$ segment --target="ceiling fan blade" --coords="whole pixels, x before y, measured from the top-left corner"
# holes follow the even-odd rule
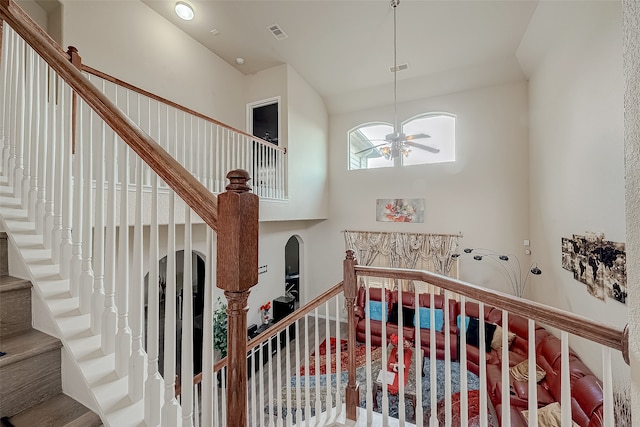
[[[406,136],[405,140],[408,141],[419,139],[431,138],[431,136],[427,134],[421,133],[417,134],[415,134]]]
[[[359,151],[353,154],[355,155],[363,153],[374,149],[388,144],[389,143],[385,142],[384,143],[372,146],[363,150]]]
[[[405,141],[404,144],[408,146],[424,150],[433,153],[439,153],[440,149],[425,145],[409,141]]]

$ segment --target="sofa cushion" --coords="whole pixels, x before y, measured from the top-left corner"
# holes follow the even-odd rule
[[[576,380],[571,391],[573,397],[579,405],[587,417],[591,418],[603,405],[602,383],[593,375],[589,375]]]
[[[536,391],[538,406],[542,406],[557,401],[549,392],[546,388],[540,385],[536,385]],[[524,381],[512,381],[513,390],[516,396],[523,400],[528,402],[529,391],[528,386],[528,382]]]
[[[492,306],[484,305],[484,318],[486,322],[496,324],[501,324],[502,314],[501,310],[496,309]],[[479,307],[478,303],[472,302],[466,302],[464,312],[465,316],[479,318]],[[462,313],[462,306],[460,305],[458,309],[459,313]]]
[[[414,319],[414,325],[418,326],[424,329],[431,329],[431,308],[419,307],[418,311]],[[434,309],[434,318],[435,320],[434,327],[436,331],[441,332],[443,331],[444,321],[444,313],[442,309]]]

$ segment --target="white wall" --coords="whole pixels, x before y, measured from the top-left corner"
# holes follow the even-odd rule
[[[328,217],[328,115],[322,99],[312,87],[289,65],[282,65],[248,76],[246,103],[251,103],[279,96],[281,117],[279,141],[281,146],[286,147],[288,202],[284,203],[268,201],[262,201],[260,205],[260,217],[262,221],[322,219]]]
[[[317,278],[317,283],[335,283],[342,278],[342,260],[344,256],[344,243],[342,231],[346,229],[443,233],[463,233],[462,246],[491,248],[504,253],[518,253],[523,263],[528,261],[522,253],[522,240],[530,238],[528,233],[527,90],[525,81],[479,89],[398,105],[398,117],[402,119],[424,112],[446,112],[456,114],[456,163],[413,166],[397,169],[390,168],[347,171],[348,131],[359,124],[377,120],[393,122],[393,106],[331,116],[330,183],[330,205],[329,220],[314,227],[316,244],[311,255],[314,261],[312,277]],[[423,198],[425,202],[425,220],[423,224],[389,223],[375,222],[375,206],[377,198]],[[507,284],[494,264],[463,260],[461,267],[461,278],[495,289],[507,291]]]
[[[244,100],[242,95],[245,78],[242,74],[139,1],[89,1],[63,0],[63,46],[72,45],[78,49],[84,63],[127,82],[203,113],[235,127],[244,128]]]
[[[48,29],[47,14],[45,10],[33,0],[17,0],[16,3],[19,6],[41,27],[46,30]]]
[[[572,273],[561,268],[561,238],[592,231],[605,233],[606,240],[625,242],[625,203],[623,124],[622,30],[621,6],[619,2],[541,2],[524,41],[551,33],[556,36],[530,66],[530,209],[532,248],[539,258],[545,274],[536,280],[532,295],[534,300],[620,327],[627,323],[628,307],[606,296],[603,302],[589,295],[585,285],[573,279]],[[599,372],[601,352],[581,342],[572,342],[572,346],[595,372]],[[532,43],[523,43],[520,53],[523,57],[536,48]],[[634,262],[627,257],[627,264]]]

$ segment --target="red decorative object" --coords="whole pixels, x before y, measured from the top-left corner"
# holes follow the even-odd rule
[[[259,309],[264,312],[265,311],[269,311],[271,308],[271,301],[268,301],[268,302],[262,305],[261,305]]]
[[[263,324],[269,324],[270,318],[269,311],[271,308],[271,301],[268,301],[268,302],[260,306],[259,310],[260,310],[261,319]]]
[[[392,349],[388,360],[387,371],[396,373],[393,383],[388,385],[388,391],[391,393],[397,394],[399,390],[399,375],[398,368],[399,367],[397,350],[398,348],[397,346]],[[403,362],[401,366],[404,371],[404,384],[406,387],[409,377],[409,371],[411,362],[412,352],[410,348],[404,350],[403,355]]]
[[[390,342],[397,348],[399,344],[399,339],[398,335],[394,334],[391,334],[390,337]]]

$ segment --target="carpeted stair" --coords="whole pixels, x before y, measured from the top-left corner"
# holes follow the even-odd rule
[[[6,233],[0,233],[0,424],[4,427],[14,426],[19,427],[51,427],[89,427],[102,425],[99,417],[83,405],[62,393],[61,380],[61,342],[56,338],[31,328],[31,285],[29,281],[9,276],[8,267],[8,245]]]

